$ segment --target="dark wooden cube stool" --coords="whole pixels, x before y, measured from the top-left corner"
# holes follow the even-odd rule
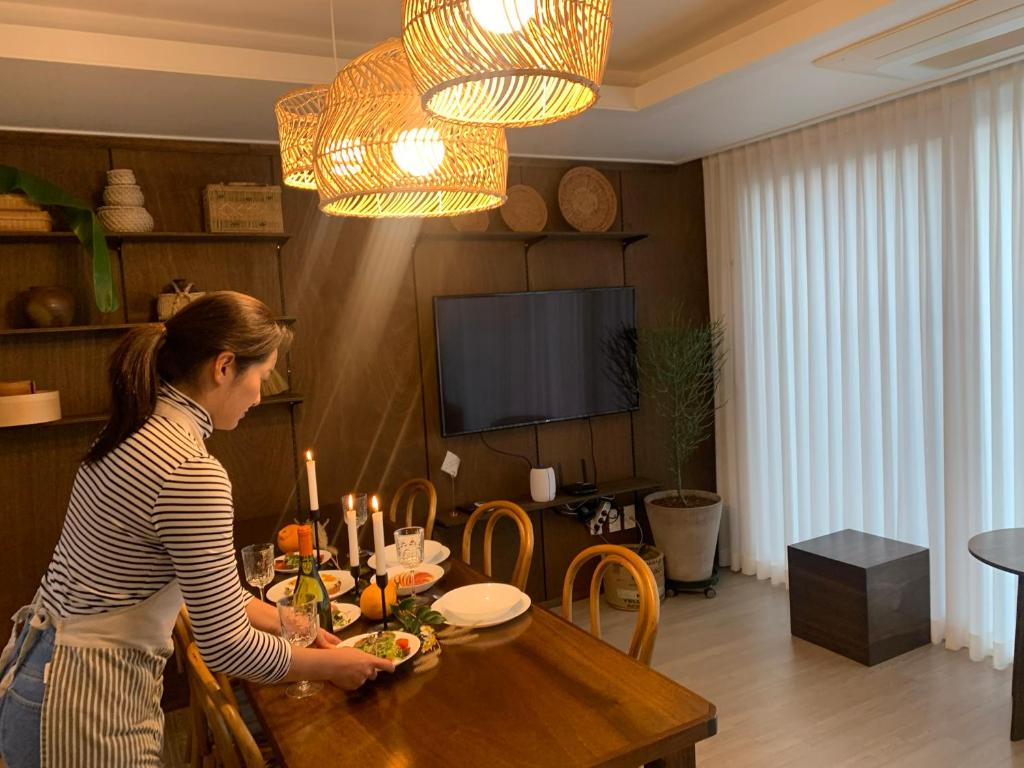
[[[925,548],[848,529],[792,545],[788,549],[790,614],[792,635],[829,649],[866,665],[873,665],[930,642],[930,608],[929,551]]]

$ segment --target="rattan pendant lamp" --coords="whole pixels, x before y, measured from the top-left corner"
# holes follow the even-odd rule
[[[499,207],[505,200],[508,153],[503,129],[494,127],[460,124],[442,120],[425,112],[401,40],[392,37],[350,62],[338,74],[328,92],[314,145],[314,172],[322,211],[331,215],[364,217],[449,216]]]
[[[278,127],[283,181],[285,185],[301,189],[316,189],[316,185],[313,167],[313,146],[320,116],[328,89],[328,85],[315,85],[293,90],[280,97],[275,104],[275,113]]]
[[[403,0],[403,40],[427,111],[450,120],[508,127],[534,126],[558,121],[583,112],[595,103],[606,62],[611,29],[611,0]]]

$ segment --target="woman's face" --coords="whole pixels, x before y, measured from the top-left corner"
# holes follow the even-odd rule
[[[264,361],[253,364],[239,373],[236,362],[232,361],[227,367],[226,374],[219,383],[217,396],[211,398],[208,407],[215,430],[233,430],[251,407],[259,404],[261,383],[267,380],[276,365],[278,354],[275,349]]]

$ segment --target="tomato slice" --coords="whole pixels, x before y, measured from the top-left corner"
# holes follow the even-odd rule
[[[403,650],[408,650],[409,646],[409,641],[405,638],[397,638],[396,644]]]

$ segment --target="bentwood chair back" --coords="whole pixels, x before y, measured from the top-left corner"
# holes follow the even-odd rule
[[[521,590],[525,590],[533,554],[534,536],[532,523],[527,513],[514,502],[498,500],[482,504],[471,515],[464,529],[461,558],[468,566],[470,559],[473,529],[478,521],[487,516],[483,546],[483,571],[488,577],[492,577],[492,547],[493,531],[496,524],[503,517],[511,518],[517,525],[520,543],[519,550],[509,583]]]
[[[562,616],[572,622],[573,590],[574,582],[581,567],[591,559],[600,558],[591,579],[589,597],[590,629],[594,637],[601,638],[600,617],[600,593],[603,573],[614,564],[622,566],[632,577],[636,585],[639,598],[639,609],[636,624],[628,652],[630,656],[644,664],[650,665],[659,624],[660,604],[656,581],[648,564],[635,552],[625,547],[607,544],[602,544],[589,547],[578,554],[570,564],[563,583]]]
[[[423,526],[425,539],[431,539],[436,515],[437,501],[437,494],[434,485],[427,479],[418,478],[407,481],[401,485],[395,494],[391,503],[389,513],[390,520],[397,524],[400,506],[404,503],[405,519],[404,526],[408,527],[414,525],[413,516],[416,500],[421,495],[425,497],[427,504],[427,515]]]
[[[207,726],[205,714],[191,674],[187,674],[189,689],[189,699],[190,725],[186,750],[189,755],[189,765],[193,768],[202,768],[209,751],[207,740]],[[188,673],[187,655],[189,646],[194,642],[190,621],[186,607],[182,606],[176,620],[172,634],[178,673]]]
[[[232,705],[199,653],[198,648],[194,642],[188,646],[186,656],[190,679],[203,710],[214,743],[216,764],[229,768],[263,768],[267,763],[253,737],[244,722],[237,707]]]

